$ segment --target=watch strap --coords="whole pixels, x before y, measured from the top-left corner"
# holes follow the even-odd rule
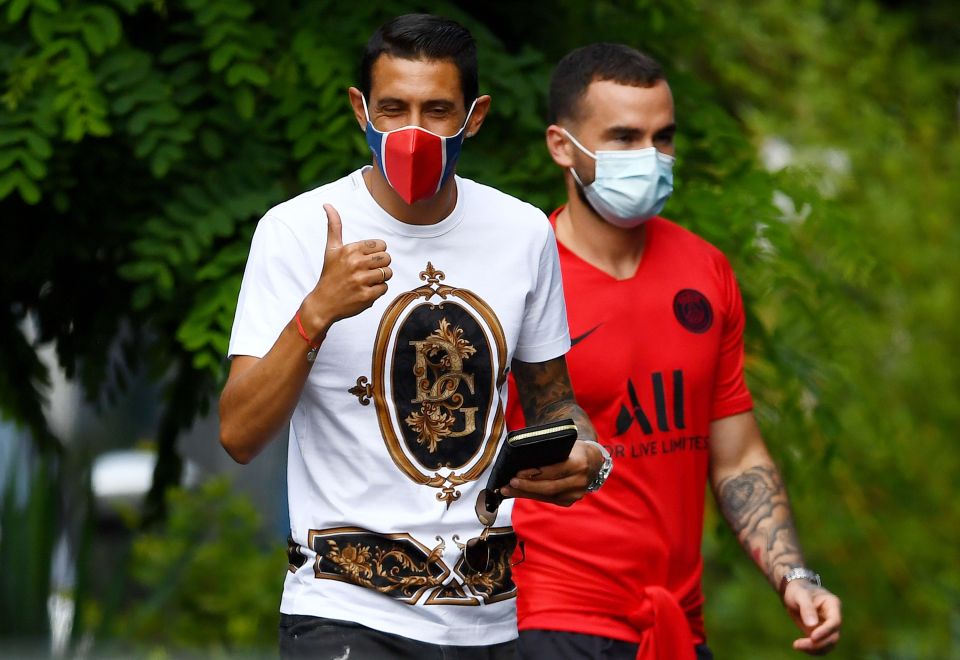
[[[586,487],[586,492],[590,493],[595,492],[604,484],[612,471],[613,467],[613,463],[612,458],[608,450],[601,444],[593,440],[583,440],[583,441],[598,448],[603,456],[603,461],[600,469],[598,473],[591,483]]]
[[[779,591],[781,598],[784,596],[787,586],[792,580],[802,579],[806,580],[817,586],[822,586],[820,575],[813,570],[803,567],[793,567],[785,574],[781,580]]]

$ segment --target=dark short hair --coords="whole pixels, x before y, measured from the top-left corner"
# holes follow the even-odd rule
[[[459,71],[461,87],[466,107],[476,98],[479,92],[476,44],[470,32],[460,24],[450,19],[427,14],[407,14],[395,18],[380,27],[369,39],[361,60],[360,71],[360,89],[369,100],[372,84],[372,67],[379,57],[385,55],[403,59],[451,60]]]
[[[665,78],[662,68],[658,62],[651,57],[629,46],[612,43],[595,43],[574,50],[562,58],[552,74],[549,93],[548,122],[552,124],[562,119],[578,119],[580,115],[580,102],[592,82],[609,80],[620,84],[642,87],[648,87]]]

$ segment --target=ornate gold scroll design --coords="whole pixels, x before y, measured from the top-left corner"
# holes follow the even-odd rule
[[[512,579],[512,568],[511,559],[516,543],[516,535],[511,527],[491,528],[487,540],[490,544],[490,564],[486,571],[473,571],[466,565],[462,557],[455,566],[455,573],[470,590],[488,604],[516,597],[517,588]],[[459,537],[455,535],[452,541],[463,551],[467,543],[461,543]]]
[[[368,382],[368,378],[365,376],[359,376],[356,381],[356,385],[348,390],[352,394],[358,397],[361,404],[365,406],[369,405],[372,394],[372,385]]]
[[[437,543],[431,550],[407,533],[379,534],[360,527],[342,527],[308,531],[308,545],[315,551],[314,574],[317,579],[333,580],[369,589],[413,606],[427,593],[424,605],[478,606],[482,602],[491,603],[515,597],[516,589],[511,577],[510,556],[517,541],[511,527],[493,528],[490,533],[492,560],[491,567],[483,573],[472,573],[464,568],[462,558],[458,561],[456,570],[452,572],[442,559],[446,544],[440,536],[435,537]],[[463,547],[456,535],[452,539],[459,547]]]
[[[439,445],[444,439],[466,436],[474,433],[476,407],[463,408],[464,396],[458,392],[461,382],[465,382],[470,392],[474,392],[474,375],[464,372],[464,362],[476,353],[476,349],[463,336],[463,329],[452,326],[445,317],[440,319],[437,329],[423,341],[409,342],[416,347],[417,359],[414,371],[417,382],[417,398],[414,403],[420,402],[420,410],[411,412],[404,420],[408,427],[417,432],[417,444],[426,445],[429,453],[435,453]],[[464,428],[459,431],[454,431],[457,410],[464,413]]]
[[[426,590],[440,587],[451,572],[441,559],[446,543],[437,535],[438,544],[432,549],[427,548],[405,533],[381,535],[359,528],[338,528],[325,530],[310,530],[308,537],[309,544],[317,553],[314,569],[316,578],[336,580],[367,588],[411,604],[415,603]],[[323,570],[324,560],[333,570]]]
[[[400,294],[389,306],[381,319],[375,340],[372,366],[373,382],[368,384],[366,377],[361,376],[350,390],[364,406],[373,398],[382,436],[390,455],[397,467],[415,483],[439,489],[437,499],[448,506],[460,498],[459,486],[477,479],[492,459],[504,428],[503,406],[498,394],[506,379],[506,341],[503,329],[496,315],[487,303],[470,291],[441,283],[447,276],[428,262],[426,268],[419,275],[424,285]],[[432,475],[422,473],[402,451],[403,439],[398,437],[391,421],[391,414],[386,395],[386,372],[387,350],[391,334],[401,314],[417,299],[428,301],[435,297],[441,300],[456,298],[466,302],[467,308],[478,312],[492,334],[497,356],[495,391],[493,395],[494,418],[490,434],[478,450],[482,454],[464,474],[453,472],[446,476],[436,472]],[[437,419],[421,422],[426,426],[433,425],[433,429],[418,437],[418,441],[428,443],[428,449],[435,450],[442,437],[443,422]],[[457,343],[456,329],[441,327],[430,336]],[[423,406],[420,415],[438,415],[431,406]],[[405,423],[421,423],[414,416],[408,416]]]

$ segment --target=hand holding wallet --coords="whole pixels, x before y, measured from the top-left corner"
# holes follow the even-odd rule
[[[492,524],[502,498],[498,490],[506,485],[521,470],[555,464],[566,461],[577,438],[577,429],[572,419],[566,419],[518,429],[509,433],[495,460],[485,488],[481,492],[477,499],[476,510],[478,517],[485,524]]]

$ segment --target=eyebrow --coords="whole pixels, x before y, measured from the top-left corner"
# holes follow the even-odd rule
[[[428,110],[438,110],[448,112],[452,112],[457,110],[457,106],[456,103],[446,99],[432,99],[424,102],[423,107]]]
[[[604,131],[604,136],[625,135],[633,138],[643,136],[644,131],[635,127],[623,126],[613,126]]]
[[[379,108],[384,106],[393,104],[396,105],[407,105],[406,101],[402,99],[393,97],[383,97],[378,100],[376,106]]]
[[[448,108],[455,108],[456,104],[454,102],[447,99],[428,99],[422,103],[423,106],[440,107],[447,109]],[[377,108],[392,104],[404,106],[408,106],[410,101],[396,97],[384,97],[379,99],[376,105]]]
[[[654,135],[655,137],[660,136],[671,135],[676,133],[677,127],[676,123],[672,123],[658,130]]]
[[[635,127],[627,126],[614,126],[605,130],[604,133],[606,136],[623,135],[633,138],[641,137],[645,134],[644,130]],[[659,129],[654,133],[654,137],[659,137],[668,136],[675,133],[677,128],[676,123],[672,123]]]

